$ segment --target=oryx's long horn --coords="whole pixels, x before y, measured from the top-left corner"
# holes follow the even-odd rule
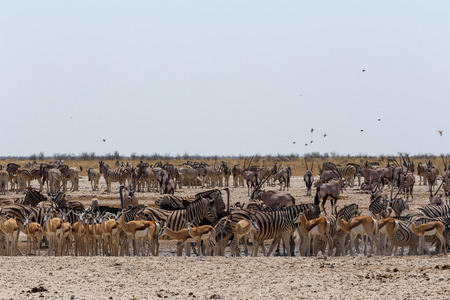
[[[444,180],[443,179],[440,185],[436,191],[434,195],[435,197],[444,183]],[[431,194],[431,191],[430,192]]]

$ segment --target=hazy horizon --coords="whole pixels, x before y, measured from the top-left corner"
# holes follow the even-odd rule
[[[450,27],[450,2],[382,1],[372,2],[350,1],[233,1],[221,2],[199,1],[136,1],[129,3],[102,0],[69,2],[39,1],[4,2],[0,15],[0,34],[5,45],[0,48],[1,62],[0,83],[3,108],[0,156],[27,156],[42,152],[46,155],[91,152],[101,155],[116,151],[125,156],[157,153],[174,155],[197,154],[205,156],[287,154],[324,153],[385,155],[403,152],[414,154],[431,153],[448,153],[450,128],[446,121],[449,108],[450,36],[446,33]]]

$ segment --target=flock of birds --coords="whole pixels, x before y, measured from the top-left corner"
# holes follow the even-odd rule
[[[438,130],[439,135],[442,136],[443,136],[443,130]],[[311,133],[313,133],[314,132],[314,128],[311,128]],[[323,136],[324,138],[327,137],[327,135],[325,132]],[[310,140],[309,144],[311,144],[315,141],[311,140]],[[364,129],[360,129],[361,132],[364,132]],[[378,118],[379,123],[381,120],[381,118]],[[305,143],[305,146],[308,146],[308,143]],[[294,144],[296,144],[295,140],[293,143]]]

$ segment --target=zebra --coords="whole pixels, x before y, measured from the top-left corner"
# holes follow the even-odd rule
[[[29,188],[27,191],[27,192],[24,199],[21,204],[24,205],[28,206],[29,205],[33,207],[36,207],[40,202],[44,202],[47,201],[47,198],[35,189],[33,188]]]
[[[426,185],[427,173],[427,168],[428,170],[427,164],[425,164],[421,162],[420,161],[417,167],[417,173],[419,177],[419,185],[424,185]],[[423,179],[423,184],[422,183],[422,177]]]
[[[18,188],[17,193],[21,192],[25,192],[25,189],[31,187],[31,183],[32,177],[31,170],[27,168],[22,167],[17,170],[17,176]]]
[[[197,226],[205,219],[214,225],[217,221],[217,216],[213,200],[212,200],[202,198],[189,204],[186,209],[182,209],[171,211],[155,208],[146,207],[139,212],[138,213],[139,218],[143,220],[154,221],[159,223],[163,223],[161,227],[167,226],[170,230],[178,231],[186,227],[186,220],[194,225],[192,226]],[[191,249],[186,245],[187,249]],[[182,253],[178,253],[179,256]]]
[[[137,178],[141,178],[141,179],[138,184],[138,190],[142,191],[143,192],[145,191],[145,187],[147,184],[147,191],[150,192],[151,190],[152,182],[156,180],[156,174],[153,169],[152,169],[148,163],[144,163],[141,161],[137,166]]]
[[[417,210],[421,212],[424,216],[431,218],[443,217],[450,216],[450,203],[446,205],[439,206],[433,205],[429,205],[422,207],[417,208]]]
[[[224,251],[227,244],[233,234],[233,229],[239,220],[244,220],[251,221],[250,214],[256,211],[247,208],[235,211],[233,211],[231,219],[227,221],[226,226],[226,234],[220,241],[218,247],[218,255],[224,255]],[[318,210],[314,204],[300,204],[298,205],[282,208],[281,211],[285,212],[289,217],[291,224],[295,218],[301,213],[309,210],[315,212],[315,215],[307,215],[307,217],[312,218],[315,216],[318,217]],[[274,208],[268,208],[269,210]]]
[[[4,195],[6,195],[7,190],[8,186],[9,176],[8,172],[6,170],[2,169],[1,171],[0,169],[0,192]]]
[[[99,182],[100,177],[101,177],[99,169],[89,168],[87,172],[88,174],[88,181],[92,182],[91,183],[91,185],[92,191],[96,191],[98,190]]]
[[[68,171],[69,172],[69,176],[68,181],[70,181],[72,185],[71,189],[72,193],[74,191],[78,191],[79,189],[79,174],[83,169],[80,165],[80,169],[78,169],[75,167],[70,167]]]
[[[242,186],[243,188],[244,184],[244,180],[243,175],[245,170],[243,166],[238,165],[234,165],[232,169],[233,181],[234,188],[235,187]]]
[[[156,208],[145,207],[136,214],[143,220],[167,223],[167,227],[175,231],[180,230],[186,226],[184,220],[188,220],[197,226],[199,225],[201,221],[205,218],[212,223],[216,222],[217,216],[215,209],[213,200],[205,199],[202,198],[193,202],[184,209],[181,209],[173,211]]]
[[[105,180],[107,185],[107,189],[106,191],[107,193],[111,193],[111,183],[114,182],[119,182],[119,184],[122,184],[124,180],[123,177],[123,169],[120,167],[116,169],[112,170],[110,169],[108,165],[103,162],[105,161],[101,161],[100,160],[99,165],[100,174],[103,174]]]
[[[40,186],[39,191],[40,192],[44,191],[43,190],[43,182],[42,178],[41,169],[39,166],[34,166],[31,170],[32,180],[37,180]]]
[[[221,168],[222,166],[223,173],[225,184],[225,186],[229,187],[229,179],[231,175],[232,172],[228,165],[228,163],[224,161],[221,162]]]
[[[191,188],[195,185],[196,188],[197,186],[197,182],[198,172],[194,168],[186,166],[183,167],[179,169],[180,179],[180,188],[182,188],[183,181],[187,181],[186,182],[190,189]]]

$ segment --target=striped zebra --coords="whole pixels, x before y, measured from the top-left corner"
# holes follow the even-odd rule
[[[197,227],[203,219],[205,219],[212,223],[216,222],[217,217],[214,205],[214,201],[207,199],[200,199],[193,202],[184,209],[172,211],[156,208],[146,207],[137,213],[141,220],[145,220],[165,223],[170,230],[178,231],[186,227],[185,220],[192,222]]]
[[[224,181],[225,181],[224,185],[228,187],[229,185],[229,179],[232,173],[230,168],[229,167],[227,162],[223,161],[222,160],[221,165],[223,172]]]
[[[87,172],[88,174],[88,181],[92,182],[91,183],[92,192],[93,191],[97,191],[98,189],[100,177],[101,177],[99,169],[89,168]]]
[[[178,170],[178,171],[180,175],[180,189],[182,188],[182,184],[187,183],[187,184],[191,189],[193,186],[197,187],[197,183],[198,173],[194,168],[187,166],[183,166],[183,167]]]
[[[47,198],[35,189],[31,188],[29,189],[28,189],[24,199],[21,204],[24,205],[29,206],[36,207],[40,202],[47,201]]]
[[[234,165],[232,169],[233,181],[233,183],[234,187],[243,186],[244,186],[244,180],[243,175],[245,170],[243,166],[238,165]]]
[[[111,194],[111,183],[114,182],[118,182],[122,185],[124,181],[123,175],[123,171],[122,167],[116,168],[118,169],[111,170],[108,165],[103,162],[105,161],[101,161],[100,160],[99,165],[100,174],[103,174],[104,178],[106,182],[107,186],[106,192]]]
[[[69,175],[68,181],[71,182],[71,190],[72,192],[80,190],[79,189],[79,174],[83,169],[80,165],[80,169],[79,169],[75,167],[71,167],[68,169]]]
[[[221,191],[218,189],[214,189],[204,192],[198,193],[193,197],[181,197],[173,195],[164,195],[161,197],[157,198],[155,202],[156,206],[162,209],[171,210],[175,210],[187,208],[185,204],[198,200],[202,198],[209,199],[214,201],[215,208],[217,212],[226,210],[225,204],[223,200]],[[224,188],[227,192],[228,198],[227,202],[229,207],[229,188]]]
[[[408,227],[407,221],[403,221],[399,220],[398,222],[399,226],[398,230],[394,233],[394,240],[395,252],[397,251],[397,247],[402,247],[401,256],[404,253],[403,248],[408,245],[409,249],[409,255],[413,255],[418,253],[419,241],[419,236],[415,235]],[[430,253],[428,246],[424,245],[425,252]]]
[[[220,241],[218,247],[218,255],[224,255],[225,248],[228,242],[233,234],[233,229],[239,221],[244,220],[251,222],[250,214],[257,212],[257,211],[246,209],[240,209],[242,210],[233,211],[232,218],[227,221],[226,226],[226,234]],[[293,224],[293,220],[300,214],[306,211],[316,212],[313,214],[307,215],[307,217],[312,218],[315,216],[318,216],[318,210],[314,209],[316,205],[312,204],[300,204],[295,206],[285,207],[280,210],[286,214],[283,216],[288,216],[294,230],[297,226]],[[278,233],[281,228],[279,227],[279,223],[274,223],[274,227],[278,226]],[[264,237],[269,235],[264,231],[261,235]],[[257,224],[260,228],[261,230],[261,225]],[[281,236],[277,236],[277,238],[281,238]],[[268,213],[275,213],[276,211]],[[264,228],[268,228],[266,225]],[[283,223],[286,225],[288,223]]]
[[[17,192],[25,192],[25,189],[31,187],[31,183],[32,177],[31,170],[27,168],[23,168],[23,167],[17,170],[18,189]]]
[[[42,177],[41,170],[39,166],[35,166],[31,169],[32,179],[33,180],[37,180],[39,184],[40,188],[39,187],[39,192],[42,192],[43,190],[43,182]]]
[[[421,207],[417,208],[423,215],[430,218],[445,217],[450,216],[450,203],[446,205],[439,206],[433,205],[428,205],[424,207]]]
[[[2,169],[1,171],[0,169],[0,193],[4,195],[6,195],[7,190],[8,186],[9,176],[8,172],[6,170]]]

